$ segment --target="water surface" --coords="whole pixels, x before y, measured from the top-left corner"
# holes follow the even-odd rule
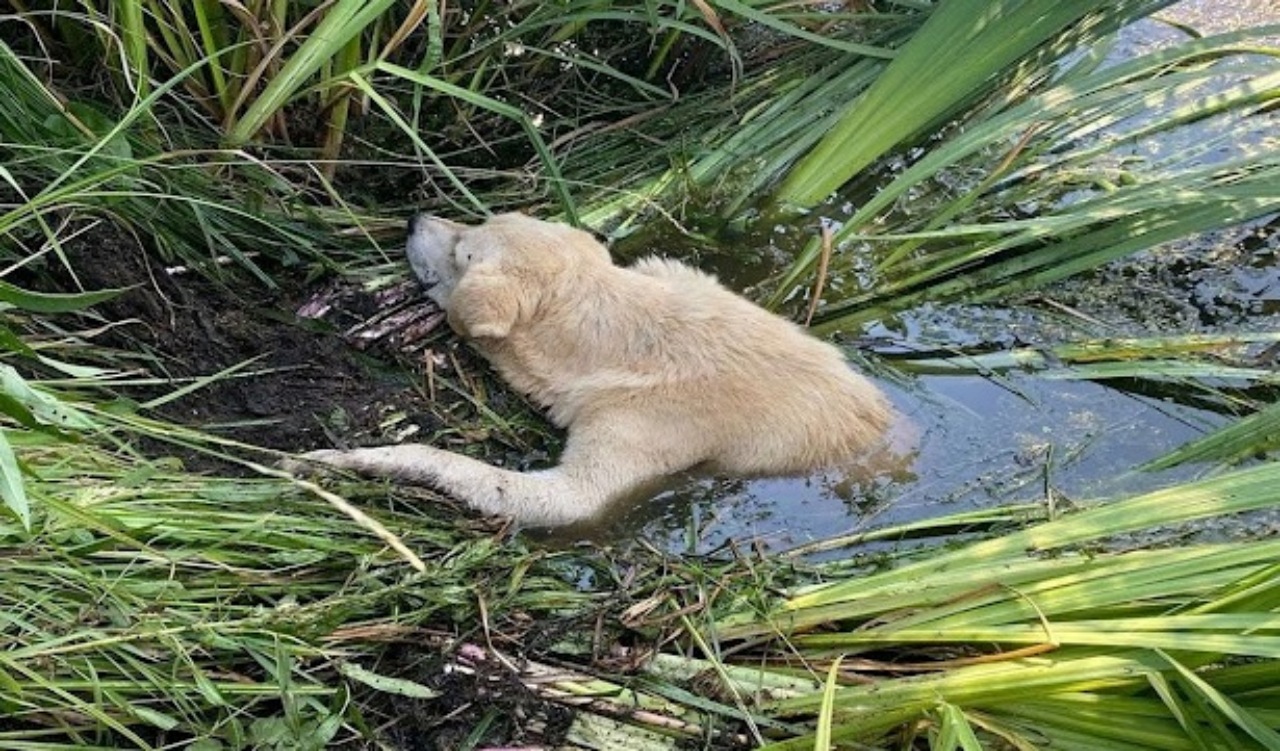
[[[672,550],[709,551],[729,541],[785,550],[834,536],[977,509],[1029,503],[1052,509],[1139,492],[1184,480],[1206,469],[1193,466],[1155,473],[1135,469],[1231,419],[1204,407],[1193,386],[1151,381],[1095,382],[1071,379],[1069,369],[948,375],[917,372],[897,359],[905,353],[975,347],[1003,349],[1101,337],[1280,329],[1280,246],[1273,228],[1260,225],[1208,237],[1123,262],[1044,291],[1043,299],[1006,306],[927,308],[900,315],[841,342],[887,392],[914,432],[915,448],[906,461],[858,485],[834,477],[763,480],[689,480],[652,503],[605,523],[605,535],[621,538],[636,534]],[[762,298],[762,285],[801,248],[811,230],[798,226],[773,226],[726,241],[669,233],[627,238],[614,250],[624,259],[655,252],[684,258],[718,274],[728,286]],[[1251,22],[1280,21],[1280,8],[1264,0],[1242,2],[1181,2],[1163,15],[1214,32]],[[1123,56],[1185,39],[1181,31],[1146,20],[1125,33],[1113,54]],[[1178,136],[1192,141],[1206,134],[1193,131]],[[1156,149],[1178,149],[1176,142],[1156,145]]]

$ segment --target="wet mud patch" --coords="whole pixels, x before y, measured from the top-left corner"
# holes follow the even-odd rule
[[[495,661],[472,661],[462,664],[453,656],[406,647],[394,649],[385,656],[379,669],[429,689],[430,697],[414,697],[376,692],[364,698],[375,714],[365,718],[375,724],[385,724],[383,738],[404,751],[449,751],[491,744],[544,747],[562,743],[572,724],[574,711],[537,696],[509,669]]]

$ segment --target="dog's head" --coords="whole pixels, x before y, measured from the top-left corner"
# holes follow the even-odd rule
[[[543,294],[549,289],[565,287],[564,279],[591,265],[611,263],[607,250],[588,233],[563,225],[550,223],[514,213],[497,215],[480,225],[470,226],[422,214],[410,219],[407,252],[409,263],[430,297],[448,313],[450,325],[464,337],[498,339],[509,335],[513,327],[534,317]]]

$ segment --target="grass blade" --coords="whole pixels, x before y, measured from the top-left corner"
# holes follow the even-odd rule
[[[933,751],[952,751],[958,748],[964,751],[983,751],[983,747],[963,711],[951,703],[944,703],[939,709],[941,720],[936,740],[930,744]]]
[[[31,511],[20,469],[15,455],[5,435],[5,431],[0,428],[0,495],[6,507],[18,520],[24,530],[31,531]]]
[[[528,115],[518,108],[467,89],[412,70],[388,63],[381,63],[376,67],[382,71],[502,116],[519,124],[541,160],[552,188],[556,193],[565,216],[573,225],[581,224],[577,208],[556,159]]]
[[[1155,471],[1193,462],[1238,462],[1250,457],[1263,454],[1280,446],[1280,401],[1217,430],[1197,440],[1179,447],[1168,454],[1142,466],[1143,470]]]
[[[1073,515],[1041,524],[991,540],[972,544],[960,550],[888,572],[876,578],[886,584],[907,581],[928,571],[938,572],[950,569],[963,562],[991,565],[995,561],[1013,557],[1020,559],[1029,551],[1052,551],[1162,525],[1173,525],[1213,516],[1269,507],[1276,503],[1275,488],[1280,488],[1280,468],[1279,464],[1269,464],[1097,506]],[[799,610],[815,605],[840,601],[843,597],[860,597],[870,589],[865,579],[830,586],[792,598],[787,605],[788,610]]]
[[[337,56],[348,43],[394,4],[394,0],[337,0],[326,12],[323,19],[308,38],[291,55],[279,73],[275,75],[244,113],[237,118],[234,109],[227,114],[235,123],[227,130],[226,139],[231,146],[240,146],[252,139],[284,106],[322,66]],[[241,94],[241,100],[248,94],[247,90]]]
[[[852,104],[833,129],[789,172],[776,196],[781,203],[806,208],[816,204],[906,138],[938,128],[965,104],[984,92],[1009,66],[1090,13],[1107,7],[1115,17],[1152,12],[1168,2],[1105,2],[1043,3],[1015,0],[944,0],[862,97]]]
[[[8,303],[17,308],[31,312],[46,314],[56,314],[81,311],[122,294],[125,290],[116,289],[79,293],[53,293],[31,292],[0,280],[0,301]]]
[[[822,697],[817,719],[815,732],[814,751],[827,751],[832,748],[831,736],[834,719],[834,711],[836,690],[838,686],[839,670],[842,658],[837,656],[830,665],[822,693]]]
[[[1266,723],[1261,721],[1250,712],[1217,690],[1179,662],[1161,651],[1161,654],[1177,672],[1185,683],[1223,713],[1226,717],[1243,730],[1261,746],[1269,751],[1280,751],[1280,734]]]

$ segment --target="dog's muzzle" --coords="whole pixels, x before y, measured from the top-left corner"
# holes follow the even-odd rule
[[[411,217],[407,224],[408,236],[406,244],[406,254],[411,267],[419,282],[428,290],[441,282],[440,265],[446,261],[456,240],[456,232],[444,221],[426,214],[418,214]]]
[[[447,307],[459,273],[454,260],[455,249],[464,226],[453,222],[426,214],[418,214],[409,219],[407,224],[408,236],[406,244],[406,255],[414,274],[430,298],[434,300],[442,307]]]
[[[428,214],[415,214],[408,219],[407,226],[407,235],[412,236],[415,234],[420,223],[432,219]]]

